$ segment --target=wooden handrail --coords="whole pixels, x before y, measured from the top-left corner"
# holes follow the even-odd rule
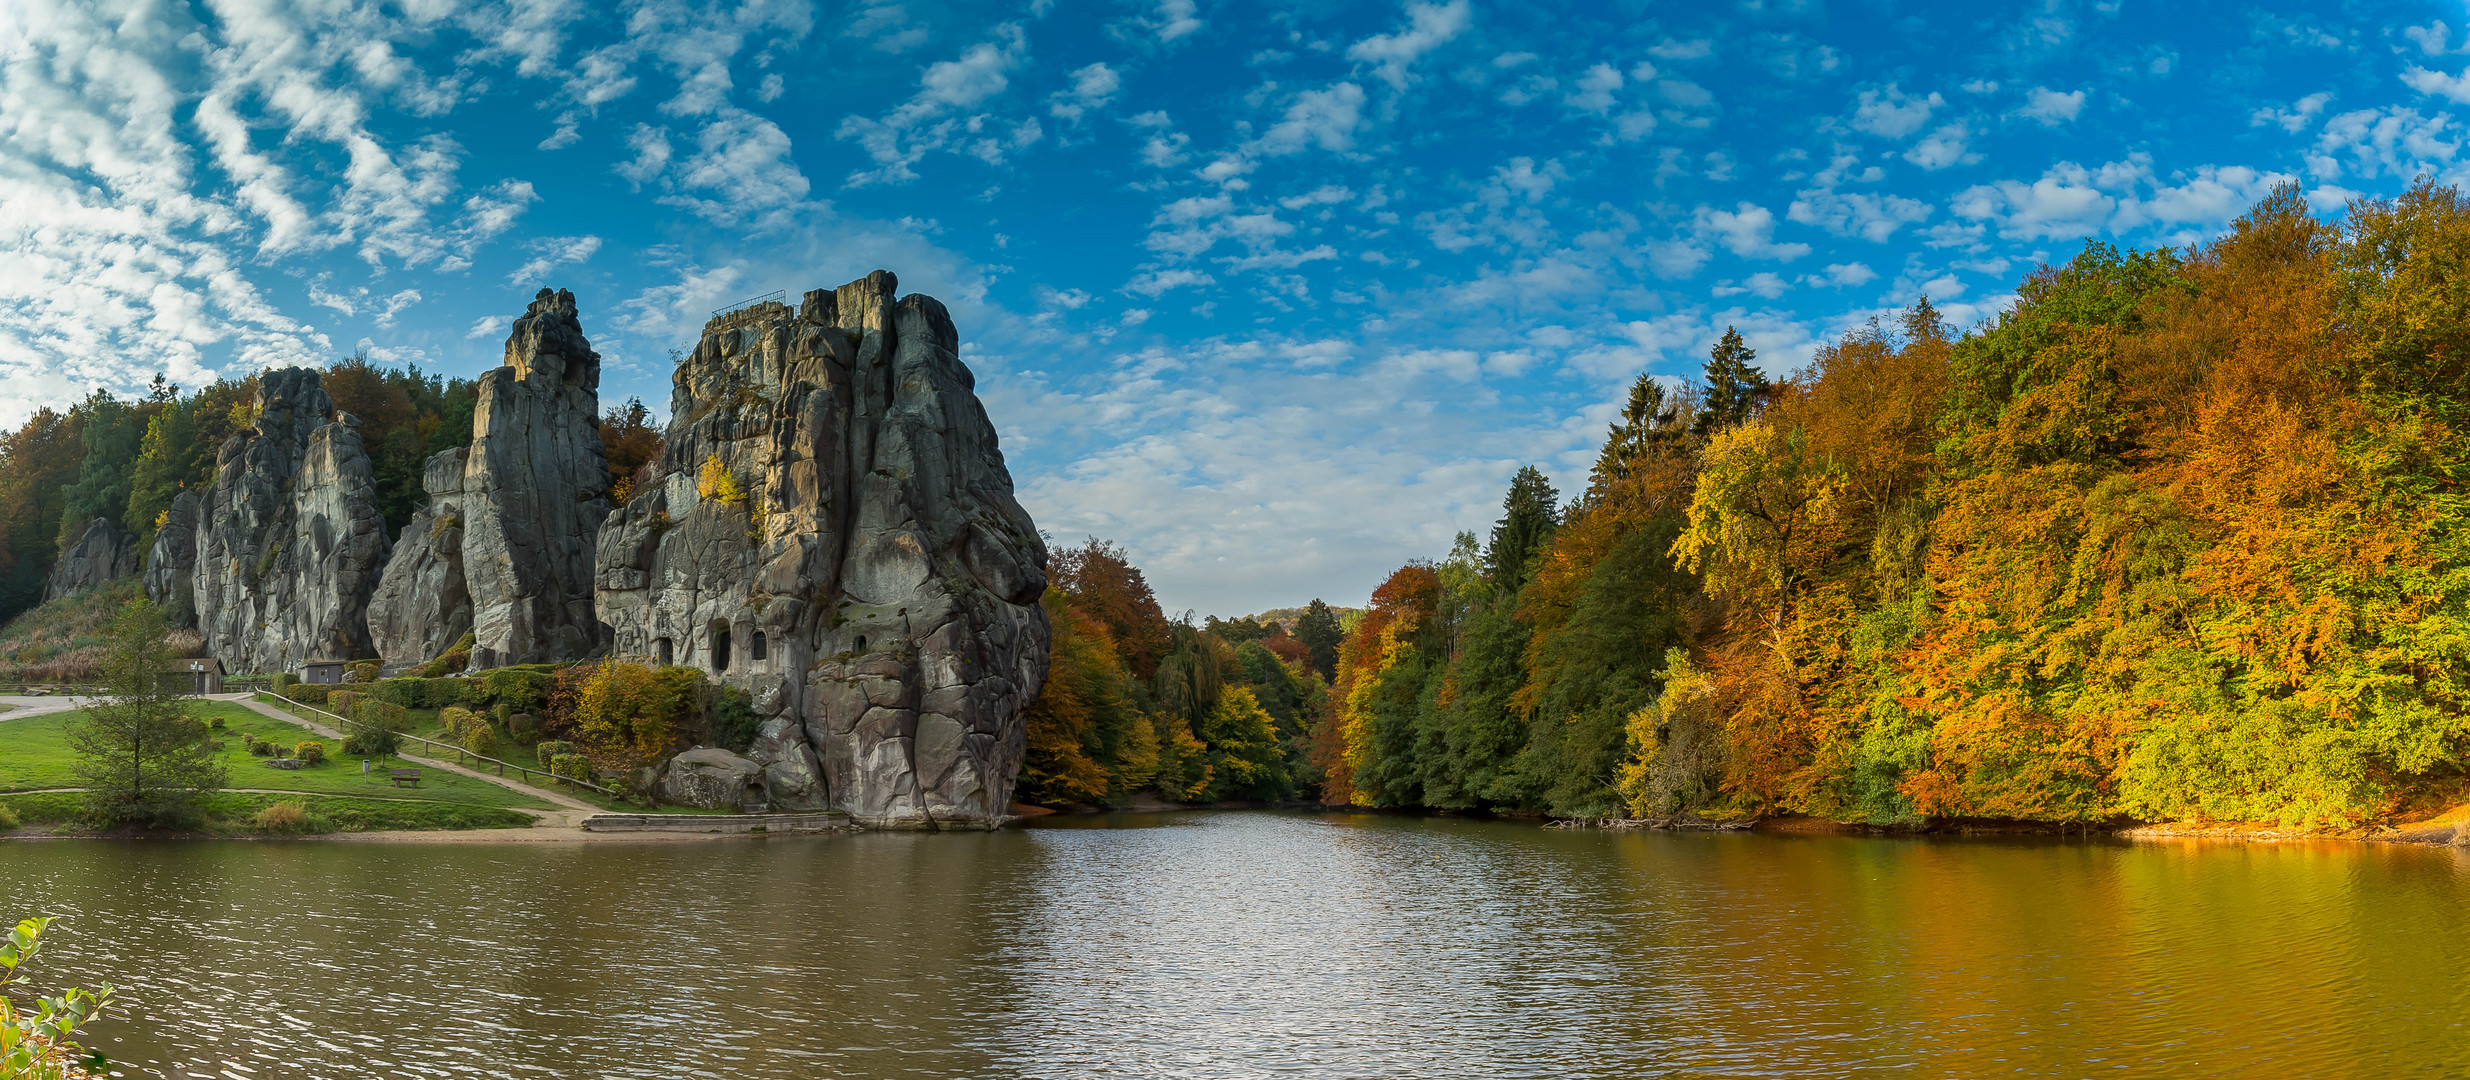
[[[506,769],[515,769],[529,783],[531,774],[537,773],[568,785],[572,789],[577,787],[589,789],[614,799],[621,797],[615,790],[585,781],[523,766],[472,752],[462,747],[396,731],[397,738],[455,751],[459,765],[465,757],[499,767],[499,775],[504,776]],[[266,691],[257,691],[253,694],[260,699],[271,697],[284,706],[305,710],[356,727],[374,726]]]

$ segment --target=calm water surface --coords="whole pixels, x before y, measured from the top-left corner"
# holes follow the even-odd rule
[[[43,981],[112,979],[132,1008],[93,1041],[135,1077],[1123,1077],[2462,1076],[2470,1065],[2470,858],[2445,850],[2338,845],[2134,844],[1564,832],[1521,824],[1371,816],[1233,813],[1128,816],[977,835],[886,835],[675,844],[389,846],[321,843],[52,842],[0,844],[0,914],[62,914]]]

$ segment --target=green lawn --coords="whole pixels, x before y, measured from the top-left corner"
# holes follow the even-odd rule
[[[553,804],[495,784],[449,773],[426,762],[390,758],[371,760],[364,775],[361,759],[341,757],[339,740],[318,738],[305,729],[227,702],[205,702],[195,705],[202,717],[221,717],[227,724],[221,756],[228,772],[228,787],[265,789],[326,795],[416,799],[457,806],[551,808]],[[73,759],[62,726],[78,713],[73,711],[13,720],[0,719],[0,793],[83,786],[71,768]],[[314,738],[326,743],[330,759],[322,765],[296,770],[274,770],[246,752],[243,734],[253,734],[287,748]],[[424,776],[418,789],[395,789],[388,772],[393,768],[424,768]]]

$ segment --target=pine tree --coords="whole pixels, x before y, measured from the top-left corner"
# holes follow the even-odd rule
[[[1558,493],[1540,471],[1530,464],[1516,472],[1503,502],[1504,514],[1492,530],[1486,558],[1493,583],[1505,593],[1514,595],[1527,581],[1531,561],[1540,553],[1559,524]]]
[[[1334,678],[1338,647],[1345,636],[1334,611],[1316,597],[1297,621],[1293,635],[1310,650],[1310,666],[1325,678]]]
[[[1768,380],[1754,364],[1757,354],[1745,344],[1735,328],[1728,326],[1724,335],[1713,348],[1705,372],[1707,386],[1704,404],[1697,421],[1697,432],[1705,434],[1735,425],[1748,417],[1772,390]]]
[[[195,717],[175,687],[163,678],[177,662],[166,642],[167,628],[162,611],[140,598],[123,607],[112,623],[102,667],[114,693],[89,707],[65,727],[66,740],[78,759],[72,769],[86,783],[88,810],[98,821],[156,826],[191,826],[200,819],[199,797],[224,786],[227,773],[208,744],[207,726]]]
[[[1641,373],[1631,386],[1629,398],[1621,413],[1621,421],[1610,426],[1606,442],[1590,475],[1590,490],[1600,492],[1630,475],[1638,462],[1648,456],[1658,443],[1674,434],[1672,427],[1677,418],[1662,386],[1650,375]]]

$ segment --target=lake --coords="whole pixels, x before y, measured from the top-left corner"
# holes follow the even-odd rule
[[[1224,1077],[2333,1076],[2458,1075],[2470,1047],[2470,854],[2395,846],[1552,831],[1529,823],[1343,814],[1236,812],[1066,818],[990,834],[874,834],[666,844],[409,844],[59,841],[0,844],[0,915],[60,914],[38,982],[113,980],[127,1006],[90,1041],[134,1077]]]

